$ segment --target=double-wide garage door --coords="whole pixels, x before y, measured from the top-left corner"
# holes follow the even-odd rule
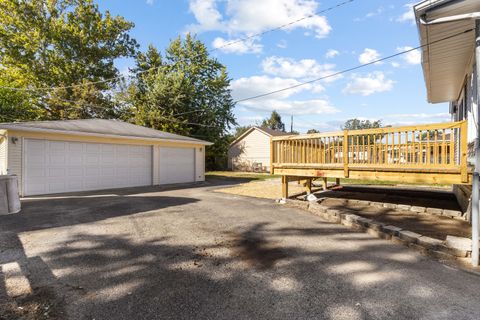
[[[152,146],[90,143],[25,139],[24,152],[24,195],[30,195],[93,190],[150,185],[152,184]]]
[[[33,195],[94,190],[153,185],[153,163],[152,146],[90,143],[28,139],[24,139],[24,196]],[[157,161],[158,171],[158,184],[186,183],[195,181],[195,148],[160,147]]]

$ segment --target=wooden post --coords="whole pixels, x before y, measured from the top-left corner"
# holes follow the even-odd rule
[[[282,198],[287,199],[288,197],[288,176],[282,175]]]
[[[467,131],[467,121],[463,121],[460,128],[460,136],[461,140],[460,149],[461,160],[460,158],[461,174],[461,181],[464,182],[468,182],[467,159],[468,148]]]
[[[340,184],[340,178],[336,178],[336,181],[335,183],[338,187]]]
[[[344,173],[344,177],[347,178],[349,177],[349,171],[348,164],[349,160],[348,147],[348,131],[346,130],[344,130],[343,140],[342,144],[343,148],[342,147],[343,159]]]
[[[322,178],[322,188],[324,191],[327,190],[328,185],[327,180],[327,178]]]
[[[312,188],[312,180],[311,178],[307,178],[305,183],[306,193],[307,195],[311,194]]]
[[[273,141],[271,136],[270,139],[270,164],[269,168],[270,174],[273,174],[274,172],[273,168],[274,158],[274,146]]]

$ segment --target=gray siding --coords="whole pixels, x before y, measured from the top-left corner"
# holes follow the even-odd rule
[[[474,143],[476,136],[476,120],[478,117],[479,112],[477,104],[477,86],[475,64],[472,68],[466,78],[465,84],[461,91],[457,100],[451,103],[450,110],[453,121],[468,120],[468,133],[467,131],[469,148],[468,153],[468,161],[473,164],[474,158]],[[461,152],[460,151],[457,147],[457,152]]]

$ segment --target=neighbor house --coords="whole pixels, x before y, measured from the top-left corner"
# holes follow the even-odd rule
[[[38,121],[32,122],[0,123],[0,174],[14,174],[18,176],[20,194],[25,196],[66,192],[155,185],[196,182],[204,180],[205,162],[205,147],[212,143],[188,137],[164,132],[115,120],[90,119],[86,120]]]
[[[475,20],[464,15],[480,12],[480,0],[425,0],[414,6],[414,10],[422,47],[422,64],[427,93],[428,102],[433,103],[448,102],[452,121],[467,120],[467,128],[468,154],[467,161],[471,167],[474,162],[474,143],[477,133],[477,121],[479,113],[477,102],[478,100],[475,49]],[[465,197],[469,196],[469,186],[460,187],[463,191],[458,190],[459,186],[454,186],[455,193],[466,192]],[[457,149],[456,157],[460,156]]]
[[[251,127],[231,143],[228,152],[228,168],[235,171],[260,171],[265,172],[270,170],[270,140],[272,137],[290,135],[287,133],[267,128],[255,127]]]

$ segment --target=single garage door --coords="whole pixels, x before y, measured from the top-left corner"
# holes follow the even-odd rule
[[[104,144],[26,139],[24,147],[24,190],[25,195],[31,195],[116,188],[152,185],[152,146],[132,145]]]
[[[195,149],[193,148],[160,147],[159,156],[159,183],[162,184],[185,183],[195,181]]]

